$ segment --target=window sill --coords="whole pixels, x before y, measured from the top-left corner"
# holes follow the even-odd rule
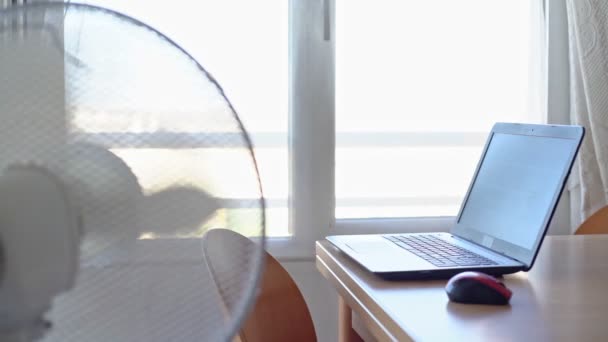
[[[430,218],[361,219],[337,220],[334,228],[328,230],[316,229],[317,234],[311,234],[306,237],[299,236],[283,237],[266,237],[266,250],[277,259],[282,262],[304,262],[315,261],[315,240],[321,239],[327,235],[364,234],[446,231],[453,225],[454,217],[434,217]],[[146,239],[129,242],[125,241],[117,245],[102,256],[97,257],[88,264],[97,265],[120,263],[141,263],[200,262],[202,255],[201,239],[168,239]],[[259,238],[253,238],[254,242],[259,243]]]
[[[422,217],[418,218],[377,218],[355,219],[344,219],[336,220],[335,227],[321,233],[317,239],[321,239],[327,235],[368,234],[401,233],[426,232],[447,232],[454,224],[455,217]],[[266,248],[268,252],[280,261],[314,261],[315,254],[314,247],[315,240],[309,240],[293,236],[291,237],[269,237],[266,241]]]
[[[342,219],[336,220],[335,228],[330,231],[328,235],[365,234],[403,233],[424,232],[446,232],[455,224],[455,217],[427,217],[405,218],[376,218],[354,219]]]

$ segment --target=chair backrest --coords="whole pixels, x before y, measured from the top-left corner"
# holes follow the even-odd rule
[[[584,234],[608,234],[608,206],[605,206],[596,212],[584,221],[578,228],[575,233],[575,234],[579,235]]]
[[[241,341],[246,342],[299,341],[316,341],[316,334],[311,316],[302,294],[289,274],[274,257],[265,251],[265,268],[262,275],[257,298],[253,308],[240,330],[239,335]],[[226,292],[222,291],[223,283],[220,272],[213,271],[226,267],[226,258],[230,258],[229,254],[233,253],[233,248],[227,248],[226,243],[240,248],[251,249],[255,247],[254,243],[247,238],[233,231],[224,229],[215,229],[207,232],[203,241],[204,253],[221,296],[228,308],[234,300],[225,296]]]

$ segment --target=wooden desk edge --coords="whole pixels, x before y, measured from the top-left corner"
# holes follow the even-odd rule
[[[348,273],[341,264],[332,254],[327,248],[334,248],[329,242],[321,241],[316,241],[316,266],[320,273],[333,284],[338,293],[347,304],[358,313],[360,318],[366,325],[375,338],[381,341],[389,340],[396,341],[412,341],[412,337],[405,332],[399,324],[390,318],[379,306],[375,305],[374,299],[367,294],[348,274]]]
[[[568,341],[577,340],[605,340],[608,333],[608,327],[605,323],[605,318],[608,311],[608,297],[602,296],[607,279],[608,262],[606,246],[608,242],[608,235],[595,236],[565,236],[547,237],[532,271],[523,277],[515,276],[506,278],[524,299],[515,315],[499,316],[503,329],[485,329],[486,334],[476,336],[479,341],[483,335],[485,340],[502,339],[512,333],[509,329],[510,324],[517,324],[518,330],[512,335],[524,340],[530,339],[551,341],[558,340]],[[410,315],[394,315],[398,309],[386,300],[401,298],[389,289],[396,288],[365,271],[327,241],[318,241],[316,245],[316,262],[318,270],[335,287],[346,303],[358,314],[363,324],[367,326],[373,336],[380,340],[423,340],[420,335],[435,331],[432,327],[420,330],[421,322],[415,323],[408,320],[416,315],[405,308]],[[454,312],[443,312],[453,324],[443,325],[443,329],[459,328],[463,319],[472,319],[476,316],[459,315]],[[383,296],[389,293],[381,305],[375,296]],[[461,312],[476,312],[475,307]],[[576,289],[577,296],[569,296]],[[440,335],[430,334],[436,338]],[[468,335],[462,334],[463,339]]]

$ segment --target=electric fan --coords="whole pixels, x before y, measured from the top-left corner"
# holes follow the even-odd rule
[[[250,138],[222,89],[203,67],[174,42],[150,26],[114,11],[82,4],[44,3],[10,7],[0,11],[0,341],[212,341],[231,340],[255,298],[255,292],[262,265],[265,227],[263,198]],[[231,229],[252,238],[250,247],[232,245],[212,246],[215,250],[225,253],[230,266],[222,268],[221,281],[206,264],[201,237],[211,228]]]

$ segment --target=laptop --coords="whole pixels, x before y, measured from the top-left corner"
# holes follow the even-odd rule
[[[386,279],[443,279],[467,270],[478,271],[497,276],[531,269],[558,203],[584,135],[584,128],[580,126],[540,125],[509,123],[496,123],[490,133],[471,183],[462,203],[454,225],[449,232],[400,234],[327,236],[328,240],[366,269]]]

